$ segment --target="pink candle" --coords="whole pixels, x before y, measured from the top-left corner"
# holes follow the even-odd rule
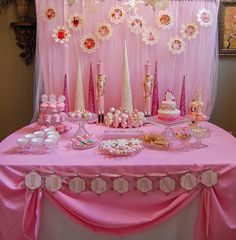
[[[97,65],[97,70],[98,74],[102,75],[103,71],[103,65],[100,59],[99,62]]]
[[[149,61],[147,61],[147,63],[145,65],[145,75],[151,75],[150,67],[151,65],[150,66]]]

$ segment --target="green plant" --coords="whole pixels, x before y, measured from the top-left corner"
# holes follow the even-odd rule
[[[2,12],[6,12],[12,2],[14,2],[14,0],[0,0],[0,15]]]

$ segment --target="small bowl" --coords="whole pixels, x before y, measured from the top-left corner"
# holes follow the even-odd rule
[[[34,147],[39,147],[43,145],[44,141],[44,139],[42,138],[32,138],[30,142],[31,146]]]
[[[44,137],[45,136],[45,132],[43,131],[37,131],[33,133],[36,137]]]
[[[36,135],[34,134],[27,134],[26,133],[25,138],[31,139],[36,137]]]
[[[28,138],[20,138],[16,140],[17,144],[21,147],[24,147],[29,145],[29,143],[30,139]]]

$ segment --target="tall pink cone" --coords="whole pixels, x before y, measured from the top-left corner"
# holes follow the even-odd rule
[[[159,102],[158,87],[157,72],[157,60],[155,63],[154,81],[153,88],[152,104],[152,115],[157,115],[159,107]]]
[[[67,76],[65,73],[64,86],[64,90],[63,94],[65,97],[65,113],[68,113],[70,111],[69,108],[69,88],[68,83]]]
[[[93,113],[95,112],[95,100],[94,89],[93,76],[92,63],[90,63],[90,73],[89,86],[88,101],[88,108],[87,110]]]
[[[182,89],[180,103],[180,114],[181,116],[185,116],[186,114],[186,103],[185,88],[185,74],[183,78]]]

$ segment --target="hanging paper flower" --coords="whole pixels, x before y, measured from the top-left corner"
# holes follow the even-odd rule
[[[83,21],[82,17],[77,14],[73,16],[71,16],[68,20],[70,30],[71,29],[75,31],[76,31],[80,30],[83,23]]]
[[[56,12],[54,8],[53,7],[50,7],[46,8],[44,11],[43,9],[42,16],[44,21],[50,21],[54,19],[56,15]]]
[[[199,33],[198,28],[198,26],[194,23],[190,23],[182,25],[181,29],[180,33],[181,32],[183,37],[189,39],[187,40],[192,40],[190,39],[196,38],[197,34]]]
[[[122,23],[125,17],[125,12],[123,8],[119,6],[116,6],[112,8],[111,9],[109,12],[109,17],[111,22],[116,24],[121,23]]]
[[[110,24],[108,23],[104,23],[106,22],[99,24],[97,27],[96,32],[97,38],[103,40],[101,41],[108,40],[111,38],[113,31],[113,30]]]
[[[65,42],[69,42],[69,40],[71,36],[71,35],[68,28],[65,26],[57,26],[54,30],[53,28],[53,32],[52,36],[55,40],[55,42],[60,42],[58,43],[64,44]]]
[[[211,25],[212,25],[213,21],[213,17],[211,12],[210,11],[210,10],[203,8],[204,9],[200,9],[197,14],[197,20],[200,24],[202,26],[207,27]]]
[[[128,21],[128,27],[130,30],[132,32],[136,34],[138,34],[142,32],[143,32],[145,24],[144,20],[142,19],[144,18],[137,15],[133,16],[132,16],[128,19],[127,23]]]
[[[151,27],[147,28],[145,28],[142,34],[142,40],[146,43],[144,44],[152,46],[158,43],[159,39],[159,35],[157,31],[155,31],[157,30]]]
[[[160,11],[156,16],[156,22],[160,28],[165,29],[169,29],[174,23],[174,19],[172,13],[166,10],[162,11]]]
[[[185,50],[185,44],[183,39],[177,36],[173,38],[170,38],[170,39],[168,43],[168,50],[172,52],[174,54],[179,54]]]
[[[155,9],[160,9],[162,10],[168,8],[169,4],[170,4],[170,0],[144,0],[145,6],[149,6],[148,5],[152,6],[153,11],[157,10]]]
[[[129,0],[126,2],[122,4],[128,7],[126,8],[128,9],[127,12],[132,13],[130,14],[136,13],[138,9],[138,5],[143,3],[143,1],[141,0]]]
[[[84,52],[89,53],[95,52],[99,45],[98,46],[98,42],[96,36],[92,34],[87,34],[89,35],[85,35],[81,40],[81,45],[80,45]]]
[[[68,0],[68,4],[71,6],[78,1],[76,0]]]

